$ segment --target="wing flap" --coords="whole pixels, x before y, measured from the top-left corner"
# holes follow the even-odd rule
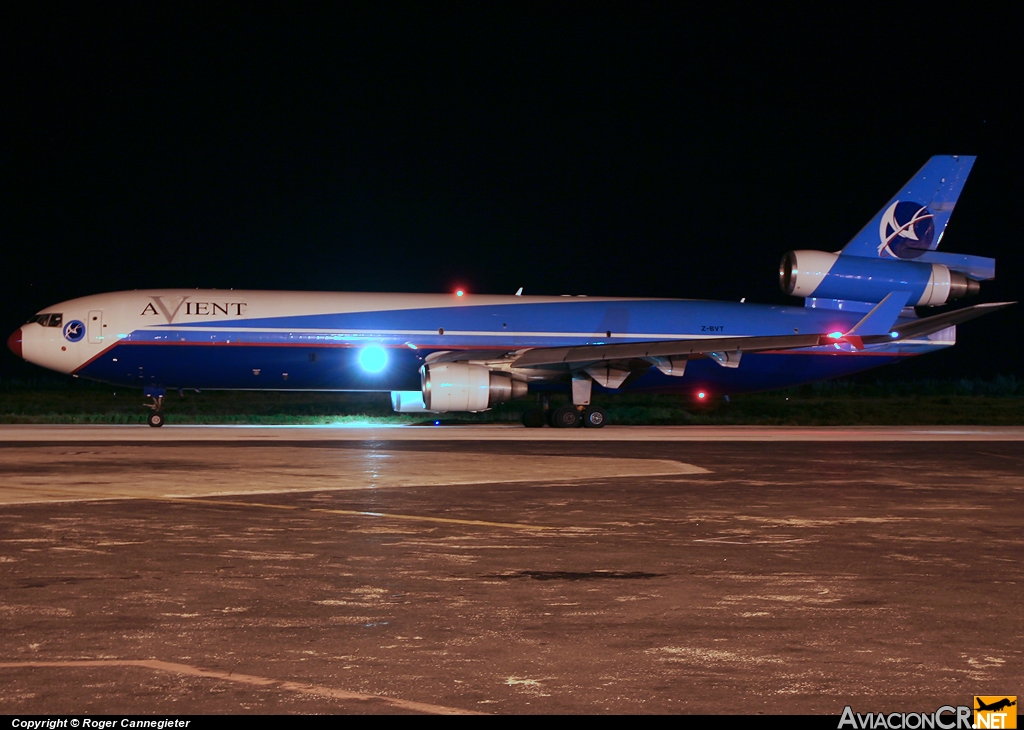
[[[664,358],[722,353],[737,353],[812,347],[831,342],[827,337],[817,334],[714,338],[690,340],[677,340],[540,348],[534,348],[526,351],[511,363],[511,367],[518,368],[605,362],[615,360]]]

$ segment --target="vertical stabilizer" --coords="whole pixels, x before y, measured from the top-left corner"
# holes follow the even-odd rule
[[[938,247],[951,214],[976,157],[972,156],[934,156],[917,173],[842,250],[841,255],[911,260],[917,259]]]

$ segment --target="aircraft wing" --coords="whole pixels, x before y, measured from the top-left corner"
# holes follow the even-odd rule
[[[681,358],[698,355],[708,355],[723,364],[730,359],[737,363],[740,357],[729,357],[749,352],[806,348],[849,341],[860,349],[865,344],[874,344],[923,336],[1010,306],[1012,302],[977,305],[893,326],[892,331],[898,334],[895,338],[890,334],[859,337],[851,335],[821,334],[735,337],[574,346],[533,348],[524,352],[511,362],[512,368],[530,368],[630,360],[634,359]],[[870,314],[862,321],[869,320]]]
[[[737,353],[812,347],[831,343],[836,341],[823,334],[713,338],[692,340],[675,340],[558,347],[531,348],[510,363],[512,368],[537,367],[651,358],[684,357],[695,355],[710,355],[714,353]]]

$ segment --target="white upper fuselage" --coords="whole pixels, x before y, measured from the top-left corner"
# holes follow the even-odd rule
[[[340,390],[407,390],[417,388],[419,369],[434,352],[466,352],[469,360],[533,348],[845,332],[861,318],[862,313],[799,307],[691,300],[590,297],[359,293],[164,289],[116,292],[73,299],[46,308],[20,330],[20,354],[24,359],[53,370],[117,384],[163,387]],[[953,343],[932,339],[873,347],[861,354],[845,343],[788,354],[794,365],[780,357],[764,361],[771,368],[760,373],[758,364],[722,372],[696,361],[686,375],[657,383],[658,372],[651,372],[640,386],[674,389],[692,378],[734,391],[777,387],[875,366],[891,358]],[[852,355],[850,362],[807,365],[807,355]],[[375,357],[387,363],[378,370],[362,367],[361,354],[369,347],[378,348]],[[557,372],[542,370],[519,374],[529,381],[564,378],[564,367]]]

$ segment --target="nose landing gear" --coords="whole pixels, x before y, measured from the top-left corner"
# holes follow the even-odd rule
[[[148,387],[144,389],[144,395],[152,400],[144,406],[153,410],[147,419],[149,426],[154,427],[159,427],[163,425],[165,421],[162,411],[162,407],[165,394],[165,388],[160,388]]]

